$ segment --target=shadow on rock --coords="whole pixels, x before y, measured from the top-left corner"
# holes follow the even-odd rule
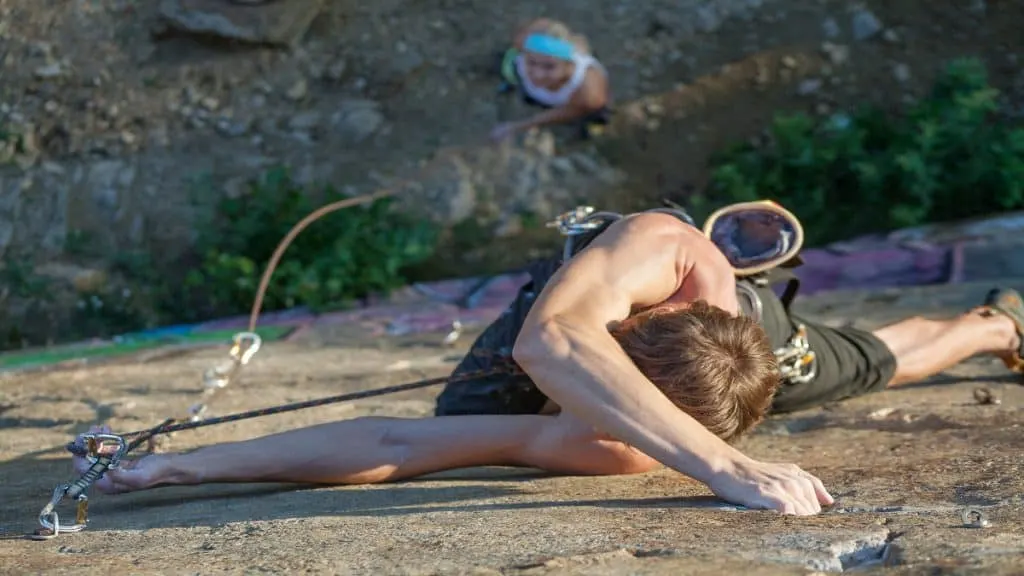
[[[1018,374],[987,375],[969,376],[959,376],[942,374],[921,382],[903,385],[898,388],[902,390],[926,388],[936,386],[941,386],[961,384],[966,383],[1015,384],[1024,385],[1024,378]]]
[[[282,485],[235,487],[214,486],[199,488],[176,488],[158,493],[119,496],[117,501],[105,499],[94,508],[97,520],[93,523],[96,529],[140,529],[178,527],[213,526],[236,522],[327,517],[388,517],[427,514],[475,514],[492,511],[515,511],[589,507],[615,509],[660,508],[670,509],[691,508],[734,512],[741,509],[712,497],[699,497],[551,500],[546,498],[530,499],[532,493],[518,487],[489,482],[472,485],[442,485],[418,486],[405,483],[370,487],[310,488]],[[516,500],[494,502],[511,498]]]
[[[218,526],[226,523],[321,517],[386,517],[433,513],[448,514],[476,514],[480,512],[592,507],[616,509],[661,508],[672,509],[687,508],[732,511],[739,509],[712,497],[697,497],[553,500],[534,496],[525,481],[545,476],[531,470],[495,468],[463,469],[457,477],[438,478],[383,485],[343,487],[311,487],[288,484],[219,484],[194,487],[172,487],[116,496],[90,493],[90,532],[109,530],[143,530],[155,528]],[[0,464],[0,501],[5,502],[2,513],[6,521],[1,536],[8,539],[34,530],[38,511],[47,503],[55,486],[72,479],[69,459],[31,459]],[[69,502],[57,508],[61,514],[73,514],[74,504]]]
[[[843,423],[837,427],[852,430],[867,430],[911,434],[916,433],[955,429],[965,429],[971,426],[952,421],[934,414],[927,414],[920,417],[913,417],[909,414],[898,418],[869,419]]]
[[[896,409],[881,416],[868,415],[860,417],[838,417],[822,414],[803,417],[770,420],[765,422],[756,429],[755,434],[769,436],[788,436],[816,430],[837,429],[899,433],[909,434],[944,430],[972,428],[972,427],[934,414],[917,415],[905,414]]]
[[[39,428],[45,429],[78,423],[77,421],[68,419],[34,418],[6,417],[0,419],[0,429]]]

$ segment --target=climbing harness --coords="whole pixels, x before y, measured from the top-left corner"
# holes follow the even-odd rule
[[[786,287],[779,299],[784,309],[788,313],[799,289],[799,278],[789,270],[773,268],[751,276],[737,278],[736,286],[738,299],[743,313],[758,323],[762,322],[764,305],[755,287],[767,288],[785,281]],[[784,345],[774,350],[780,373],[780,379],[790,384],[801,384],[811,382],[817,375],[817,358],[809,343],[806,325],[797,322],[793,328],[793,333]]]
[[[817,376],[817,358],[809,343],[806,326],[800,322],[793,326],[793,333],[784,345],[773,351],[777,361],[781,380],[791,384],[800,384],[809,382]],[[764,304],[754,286],[767,287],[786,280],[787,286],[783,294],[779,299],[787,313],[799,287],[799,281],[791,272],[773,269],[753,277],[738,278],[736,284],[738,300],[744,315],[759,323],[763,321],[763,310]]]
[[[766,288],[785,281],[787,286],[779,299],[787,314],[799,288],[799,280],[792,272],[775,268],[752,276],[737,278],[736,286],[739,303],[744,315],[759,323],[763,320],[763,302],[755,287]],[[809,382],[817,376],[817,358],[809,343],[806,326],[800,322],[793,326],[793,333],[784,345],[774,350],[780,373],[780,379],[790,384],[800,384]]]

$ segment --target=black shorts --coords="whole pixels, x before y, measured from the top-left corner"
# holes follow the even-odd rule
[[[810,346],[817,358],[817,376],[808,383],[794,384],[783,383],[773,401],[770,413],[783,413],[810,408],[884,390],[896,372],[896,359],[887,346],[870,332],[854,328],[832,328],[793,316],[794,321],[805,325]],[[435,415],[486,415],[538,414],[545,405],[548,399],[526,375],[500,375],[447,384],[436,400]],[[477,338],[467,355],[453,372],[452,376],[493,368],[499,361],[511,361],[511,350],[529,309],[537,295],[534,281],[523,286],[508,309]]]
[[[492,376],[447,384],[436,399],[435,416],[534,414],[539,413],[548,399],[526,375],[499,374]],[[512,348],[528,313],[539,292],[536,288],[538,282],[534,280],[522,286],[513,302],[474,342],[470,351],[453,372],[452,376],[493,368],[501,361],[511,361]]]
[[[802,323],[806,327],[810,348],[817,356],[817,377],[805,384],[782,384],[774,400],[770,412],[775,413],[784,413],[808,408],[884,390],[896,372],[896,358],[887,346],[878,338],[870,332],[854,328],[833,328],[804,320],[794,315],[793,323]]]

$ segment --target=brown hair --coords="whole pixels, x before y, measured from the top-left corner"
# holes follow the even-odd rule
[[[611,333],[640,370],[677,406],[725,441],[732,441],[751,429],[765,417],[779,383],[779,371],[769,340],[762,327],[748,317],[734,316],[702,300],[679,306],[661,306],[638,313],[612,328]]]

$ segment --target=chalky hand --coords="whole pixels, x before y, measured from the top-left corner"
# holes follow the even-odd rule
[[[819,513],[823,505],[828,506],[835,502],[819,479],[794,464],[767,463],[748,459],[736,463],[715,475],[709,483],[709,487],[718,497],[733,503],[756,509],[769,509],[790,515],[813,515]]]

